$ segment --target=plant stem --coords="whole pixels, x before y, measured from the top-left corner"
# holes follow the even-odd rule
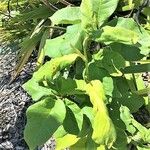
[[[43,26],[49,28],[62,30],[66,30],[66,28],[57,26]]]
[[[74,5],[65,0],[60,0],[58,1],[65,5],[70,6],[74,6]]]
[[[89,79],[89,75],[88,62],[87,50],[89,45],[89,37],[86,37],[83,43],[84,54],[85,58],[85,64],[86,70],[85,75],[86,75],[85,79],[88,83]]]

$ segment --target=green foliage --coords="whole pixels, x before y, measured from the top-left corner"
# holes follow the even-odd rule
[[[138,73],[149,71],[150,67],[149,60],[146,59],[150,52],[150,36],[146,26],[146,21],[143,26],[130,17],[116,17],[121,10],[116,7],[120,5],[122,10],[132,10],[140,5],[139,1],[99,0],[82,0],[80,7],[66,7],[61,9],[56,12],[51,12],[48,21],[40,20],[34,29],[30,38],[25,41],[22,47],[22,52],[28,54],[21,61],[22,66],[39,42],[39,60],[40,66],[46,55],[52,59],[43,65],[34,73],[32,78],[22,86],[36,103],[27,109],[27,123],[24,134],[26,142],[31,150],[43,144],[52,136],[56,139],[56,149],[59,150],[69,147],[73,150],[80,149],[91,150],[105,150],[109,149],[126,150],[128,144],[132,144],[139,149],[148,149],[150,138],[149,129],[143,126],[134,119],[131,113],[135,113],[145,102],[144,98],[148,96],[150,87],[145,88],[138,84],[142,82],[141,78],[136,77]],[[32,18],[37,18],[36,13]],[[18,70],[22,70],[20,66]],[[45,13],[47,18],[48,13]],[[148,14],[145,9],[145,13]],[[42,5],[41,7],[46,7]]]

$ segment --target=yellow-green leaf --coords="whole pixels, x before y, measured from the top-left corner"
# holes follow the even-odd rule
[[[56,139],[56,150],[61,150],[71,146],[72,145],[74,145],[80,138],[79,139],[76,135],[68,134],[64,136],[64,137]]]

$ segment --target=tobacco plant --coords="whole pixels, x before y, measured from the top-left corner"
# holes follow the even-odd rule
[[[35,103],[28,108],[27,113],[27,124],[24,133],[24,137],[30,149],[33,150],[42,145],[51,137],[54,137],[56,141],[56,150],[60,150],[68,147],[72,150],[105,150],[109,149],[126,150],[131,146],[135,146],[138,150],[148,150],[150,142],[150,130],[145,127],[136,121],[132,114],[138,111],[141,106],[148,104],[148,95],[150,87],[145,88],[141,78],[140,73],[150,71],[150,63],[146,58],[150,52],[150,35],[143,27],[131,18],[115,17],[111,17],[118,5],[119,0],[82,0],[80,7],[68,7],[60,9],[50,17],[53,26],[57,26],[64,30],[62,34],[51,39],[47,39],[42,51],[42,55],[50,57],[51,61],[48,61],[35,72],[30,80],[22,86],[32,98]]]

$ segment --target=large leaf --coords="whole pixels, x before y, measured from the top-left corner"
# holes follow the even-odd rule
[[[145,56],[140,53],[140,49],[134,45],[130,45],[119,43],[111,43],[109,46],[111,47],[112,51],[115,51],[121,54],[125,60],[130,61],[136,61],[140,60]]]
[[[63,8],[54,13],[50,18],[53,24],[53,25],[64,24],[76,24],[81,22],[81,13],[79,7],[66,7],[64,8]]]
[[[114,141],[115,141],[116,135],[114,127],[112,122],[110,118],[109,117],[106,106],[105,105],[104,100],[105,98],[102,83],[98,80],[92,80],[87,86],[87,94],[88,94],[93,105],[93,110],[95,115],[92,126],[93,127],[93,131],[92,138],[96,143],[101,144],[105,144],[109,147],[111,147]]]
[[[97,26],[98,26],[102,25],[104,22],[105,21],[110,17],[115,10],[118,4],[118,0],[82,0],[81,7],[82,20],[82,24],[83,28],[87,30],[91,30],[92,29],[93,31],[94,27],[96,30]]]
[[[54,133],[60,125],[62,125],[64,118],[65,118],[66,110],[65,106],[62,100],[55,100],[49,97],[49,98],[43,100],[29,107],[27,111],[27,124],[25,128],[24,135],[25,140],[29,146],[30,149],[34,149],[38,146],[40,146],[46,142]]]
[[[138,41],[138,35],[137,33],[133,31],[122,27],[118,27],[104,26],[101,30],[95,31],[95,33],[93,37],[95,41],[100,42],[105,42],[107,44],[115,42],[127,44],[132,45],[137,43]]]
[[[55,58],[51,60],[50,61],[45,63],[38,71],[33,74],[33,78],[37,79],[35,80],[37,81],[41,81],[45,79],[49,80],[49,81],[53,79],[54,75],[59,71],[69,66],[74,63],[77,58],[79,57],[78,54],[68,54],[70,55],[66,55],[62,57]]]
[[[65,79],[65,78],[60,77],[54,80],[54,86],[53,90],[54,89],[61,95],[68,95],[81,94],[85,94],[86,82],[83,80],[74,80],[70,78]]]
[[[46,85],[44,86],[40,85],[40,82],[47,81],[45,82],[49,81],[50,82],[53,78],[56,73],[65,68],[71,65],[77,59],[78,55],[76,54],[69,54],[71,55],[67,55],[60,58],[57,58],[53,59],[42,66],[38,71],[34,73],[32,78],[27,82],[23,85],[23,88],[30,94],[33,99],[34,100],[38,100],[44,96],[47,96],[52,94],[52,90]]]
[[[103,65],[101,60],[99,61],[91,62],[89,65],[89,79],[92,80],[100,80],[103,84],[104,90],[106,95],[112,97],[120,97],[121,95],[117,88],[116,84],[115,79],[111,77],[109,73]],[[109,61],[110,63],[109,65],[111,65],[112,69],[110,70],[115,69],[114,71],[116,72],[117,71],[115,67],[114,69],[114,64],[111,63],[113,62],[110,62],[110,59],[108,59],[108,63]],[[115,60],[115,63],[116,64],[118,65],[116,66],[122,65],[116,63],[119,60],[113,59],[111,60]],[[106,68],[108,69],[111,67],[109,66],[108,65],[108,64],[104,62],[106,67],[107,65],[108,67]],[[113,58],[110,55],[111,51],[108,55],[108,57]],[[115,57],[117,57],[116,55]]]
[[[82,50],[82,45],[84,36],[84,32],[81,29],[81,28],[80,24],[75,24],[77,25],[68,26],[67,29],[66,33],[60,36],[53,39],[48,39],[46,42],[46,44],[44,48],[45,55],[49,56],[50,57],[57,57],[72,53],[76,52],[74,51],[76,50],[71,47],[73,46],[78,49],[81,50]]]
[[[120,70],[125,67],[125,61],[123,57],[118,53],[113,51],[110,50],[112,49],[104,49],[102,61],[103,66],[107,71],[108,69],[109,74],[113,76],[121,76],[122,74],[122,72]]]
[[[75,144],[80,138],[79,139],[78,135],[82,128],[83,120],[83,114],[82,109],[79,108],[78,105],[71,101],[67,99],[64,99],[64,102],[66,106],[66,114],[65,118],[63,122],[63,126],[62,126],[55,132],[54,136],[56,140],[56,149],[60,150]]]
[[[71,134],[78,135],[82,128],[83,120],[83,114],[82,109],[79,108],[78,105],[73,102],[69,101],[71,100],[65,99],[66,110],[67,110],[66,112],[66,116],[63,123],[64,128],[67,133]]]
[[[141,26],[135,22],[132,18],[116,18],[118,19],[113,19],[115,20],[111,21],[109,25],[113,26],[126,28],[127,30],[131,30],[137,33],[139,37],[138,42],[138,44],[134,45],[140,49],[140,53],[143,55],[145,55],[149,54],[150,50],[150,45],[149,40],[150,42],[150,36],[148,32]]]

